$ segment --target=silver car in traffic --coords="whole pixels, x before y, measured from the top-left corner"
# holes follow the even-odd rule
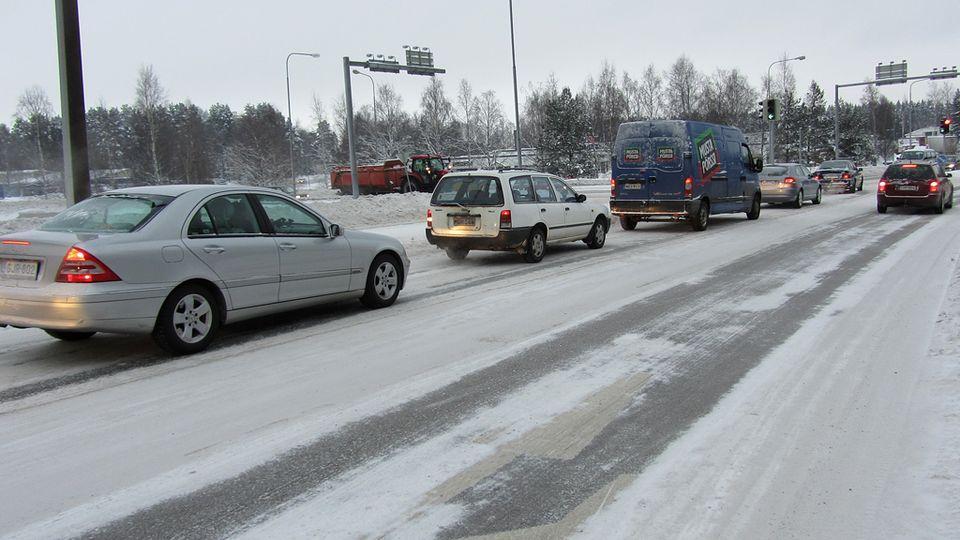
[[[776,163],[765,165],[759,175],[763,203],[785,203],[796,208],[801,208],[806,200],[819,205],[822,201],[822,188],[819,182],[813,179],[809,170],[802,165],[795,163]]]
[[[344,230],[301,203],[276,190],[237,186],[173,185],[121,189],[95,196],[65,210],[36,230],[0,236],[0,326],[41,328],[60,340],[86,339],[97,332],[150,333],[159,346],[174,354],[194,353],[207,347],[221,325],[282,311],[354,297],[372,309],[394,304],[409,270],[409,260],[401,243],[390,237],[365,232]]]

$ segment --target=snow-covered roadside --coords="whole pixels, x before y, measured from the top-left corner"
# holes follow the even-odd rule
[[[960,527],[960,405],[960,276],[957,265],[960,238],[951,219],[938,221],[896,246],[882,259],[835,294],[830,303],[734,387],[712,412],[698,421],[619,494],[612,494],[602,510],[584,522],[579,530],[581,538],[693,538],[716,537],[743,538],[800,537],[824,538],[951,537]]]

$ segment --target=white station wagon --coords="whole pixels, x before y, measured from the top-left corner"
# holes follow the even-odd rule
[[[429,242],[444,250],[451,259],[463,260],[471,250],[517,251],[529,262],[539,262],[543,258],[547,244],[582,241],[595,250],[603,246],[610,224],[610,211],[606,205],[587,202],[585,195],[578,194],[559,178],[548,174],[526,170],[483,170],[449,174],[443,177],[434,192],[427,214],[426,235]]]

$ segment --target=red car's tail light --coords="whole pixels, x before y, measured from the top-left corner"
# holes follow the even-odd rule
[[[792,177],[786,177],[783,182],[787,184],[794,184],[796,181],[796,179]]]
[[[887,183],[885,179],[881,179],[878,184],[878,192],[885,193],[885,191]]]
[[[684,182],[684,196],[687,198],[693,198],[693,181],[692,177],[687,177]]]
[[[909,168],[911,169],[916,168],[919,166],[916,164],[905,164],[900,166],[902,167],[901,168]]]
[[[937,192],[939,188],[939,182],[935,180],[931,180],[929,184],[929,192]]]
[[[512,228],[512,214],[510,210],[502,210],[500,214],[500,228],[503,229],[508,228]]]
[[[94,256],[80,248],[72,247],[63,258],[56,277],[56,282],[67,283],[87,283],[120,281],[119,277],[108,267]]]
[[[432,229],[433,219],[432,214],[432,210],[428,208],[427,212],[426,223],[426,228],[431,229]]]

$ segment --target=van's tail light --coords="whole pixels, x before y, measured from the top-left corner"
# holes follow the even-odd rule
[[[611,192],[610,193],[611,197],[615,197],[616,195],[616,180],[612,178],[611,177],[610,184],[610,188]]]
[[[845,171],[842,175],[842,179],[843,179],[847,180],[851,178],[850,174],[846,172]]]
[[[936,180],[931,180],[929,183],[929,192],[938,192],[939,188],[939,182]]]
[[[885,193],[887,183],[886,179],[881,178],[878,184],[878,192],[883,193]]]
[[[512,215],[510,210],[502,210],[500,214],[500,229],[507,229],[512,228]]]
[[[687,177],[684,181],[684,194],[685,198],[693,198],[693,180],[691,177]]]
[[[433,221],[432,212],[431,208],[427,210],[426,225],[427,230],[428,229],[432,229]]]
[[[791,177],[786,177],[783,182],[783,183],[788,184],[795,184],[796,180],[795,178]]]
[[[57,274],[56,281],[63,283],[87,283],[120,281],[119,277],[107,266],[89,253],[77,247],[72,247],[63,258]]]

